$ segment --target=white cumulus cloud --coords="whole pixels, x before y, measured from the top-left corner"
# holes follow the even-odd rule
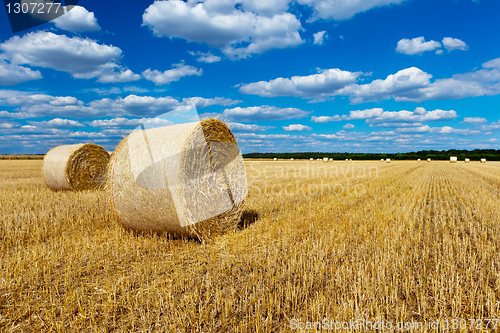
[[[349,119],[348,116],[344,115],[340,116],[339,115],[336,115],[332,116],[313,116],[311,117],[311,121],[317,123],[322,123],[335,122]]]
[[[314,44],[317,45],[321,45],[324,43],[324,39],[328,37],[328,35],[326,31],[321,31],[313,34],[314,40]]]
[[[26,112],[16,112],[0,111],[0,118],[20,119],[33,118],[37,117],[36,116],[35,114],[30,114]]]
[[[259,106],[257,107],[247,107],[243,108],[239,107],[224,110],[223,115],[226,119],[234,121],[242,121],[246,122],[259,121],[273,121],[307,117],[306,116],[311,112],[301,110],[296,108],[280,108],[272,106]]]
[[[120,72],[112,72],[108,74],[105,74],[101,75],[97,81],[104,83],[112,83],[125,82],[129,82],[139,80],[141,76],[132,72],[133,71],[126,69],[128,70],[123,70]]]
[[[431,111],[427,111],[422,107],[418,107],[413,111],[408,111],[404,110],[400,111],[385,111],[375,116],[368,117],[366,122],[375,126],[379,123],[396,123],[400,122],[413,123],[435,121],[451,120],[457,117],[456,111],[452,110],[442,110],[438,109]],[[352,113],[357,111],[351,111]]]
[[[171,82],[176,81],[185,76],[193,76],[191,75],[201,76],[203,72],[201,68],[199,69],[192,66],[186,65],[182,62],[177,64],[172,65],[173,69],[162,72],[155,70],[148,69],[143,72],[142,75],[146,80],[154,82],[158,86],[171,83]]]
[[[459,39],[448,37],[444,37],[446,38],[443,38],[442,42],[445,48],[449,51],[456,50],[460,50],[464,51],[468,49],[468,47],[466,44],[466,43]]]
[[[108,82],[122,82],[117,80],[121,79],[128,81],[140,79],[138,75],[133,75],[128,71],[119,65],[122,55],[122,51],[118,47],[99,44],[94,40],[77,37],[69,37],[44,31],[30,32],[22,37],[14,36],[0,45],[0,50],[5,52],[5,56],[11,63],[20,65],[25,64],[35,67],[50,68],[59,71],[64,71],[79,79],[104,78],[104,80],[111,75],[116,75],[115,79]]]
[[[431,127],[427,125],[422,126],[410,128],[398,128],[396,131],[399,133],[430,133],[445,134],[468,135],[476,135],[482,133],[478,130],[464,129],[457,129],[449,126],[437,127]]]
[[[243,102],[240,100],[233,100],[225,98],[217,97],[213,98],[191,97],[189,98],[185,98],[182,100],[182,104],[185,105],[193,105],[198,109],[200,109],[214,105],[229,106]]]
[[[239,132],[255,132],[264,131],[269,129],[273,129],[276,127],[272,126],[263,126],[255,124],[245,124],[233,122],[227,122],[230,127],[232,131]]]
[[[93,12],[88,12],[84,7],[78,6],[74,6],[70,11],[59,17],[53,20],[52,21],[57,28],[73,32],[96,31],[101,29],[97,22]]]
[[[121,97],[114,99],[105,98],[100,100],[90,102],[89,107],[99,113],[104,112],[107,114],[126,115],[138,116],[159,115],[174,110],[180,106],[180,102],[176,99],[172,97],[165,97],[139,96],[131,94],[122,99]]]
[[[372,127],[421,127],[423,122],[440,121],[453,120],[458,116],[455,110],[442,110],[438,109],[430,111],[425,110],[423,107],[418,107],[413,111],[402,110],[400,111],[385,111],[381,108],[376,108],[361,110],[356,110],[350,111],[349,115],[337,115],[330,117],[326,116],[318,117],[311,117],[311,121],[318,123],[324,123],[332,121],[351,120],[364,120]]]
[[[484,63],[481,68],[467,73],[453,75],[451,78],[437,79],[432,83],[430,79],[434,76],[416,67],[410,67],[389,75],[384,79],[377,79],[365,84],[355,83],[361,75],[369,75],[361,72],[349,72],[338,69],[322,70],[317,74],[306,76],[295,76],[291,78],[279,78],[268,81],[262,81],[241,85],[238,90],[242,93],[259,95],[263,97],[292,96],[312,99],[311,102],[328,100],[335,96],[349,96],[351,104],[355,104],[385,100],[392,98],[397,101],[403,101],[420,102],[428,100],[455,99],[480,96],[491,96],[500,94],[500,57]]]
[[[476,124],[480,124],[488,121],[485,118],[481,117],[464,117],[464,121],[463,119],[462,123]]]
[[[221,61],[221,58],[222,57],[213,55],[211,52],[197,52],[189,51],[188,53],[193,56],[196,56],[197,58],[196,60],[199,62],[209,63],[213,63]]]
[[[320,73],[306,76],[294,76],[290,78],[279,78],[269,81],[261,81],[242,85],[239,89],[241,93],[257,95],[264,97],[291,96],[309,98],[316,98],[333,95],[339,90],[356,82],[359,76],[363,74],[362,72],[350,72],[335,68],[326,70],[317,70]]]
[[[283,126],[283,129],[286,131],[308,131],[312,130],[312,128],[308,126],[300,124],[292,124],[288,126]]]
[[[427,42],[426,43],[424,37],[418,37],[411,39],[402,39],[398,42],[396,50],[397,52],[409,55],[421,54],[427,51],[432,51],[436,49],[441,47],[440,43],[432,40]]]
[[[180,111],[195,106],[198,110],[213,105],[230,106],[241,102],[241,101],[218,97],[214,98],[209,98],[195,97],[185,98],[181,101],[175,98],[167,96],[163,97],[139,96],[132,94],[123,98],[119,97],[114,99],[108,98],[104,98],[92,101],[86,104],[72,96],[52,96],[44,94],[24,95],[17,93],[11,93],[0,99],[1,102],[11,106],[16,106],[15,112],[3,111],[0,112],[0,117],[5,118],[15,118],[19,119],[50,116],[51,117],[65,117],[70,116],[76,118],[82,118],[110,116],[155,116],[172,111]],[[128,87],[134,91],[136,87]]]
[[[16,128],[22,125],[18,124],[20,123],[10,122],[0,122],[0,128],[5,129],[9,129]]]
[[[29,124],[38,128],[67,128],[82,127],[86,126],[81,123],[77,121],[68,119],[66,119],[57,118],[47,121],[35,122],[37,121],[28,121],[28,125]]]
[[[174,124],[170,121],[165,119],[157,118],[143,118],[135,119],[137,118],[132,119],[121,117],[116,118],[101,120],[95,120],[89,123],[90,126],[95,127],[102,127],[106,128],[113,127],[128,127],[130,128],[137,127],[146,122],[150,125],[161,126],[166,126]]]
[[[260,54],[272,49],[281,49],[300,45],[303,41],[298,32],[303,29],[300,22],[293,14],[285,12],[288,7],[288,1],[244,1],[241,9],[236,1],[222,1],[210,0],[203,2],[170,0],[172,1],[156,1],[146,9],[143,15],[143,25],[148,27],[157,37],[181,38],[191,42],[205,43],[212,47],[218,48],[231,59],[245,58],[254,54]]]
[[[355,14],[367,11],[374,8],[391,5],[396,5],[401,3],[405,0],[298,0],[298,3],[312,7],[314,11],[312,18],[310,20],[324,19],[325,20],[333,19],[337,21],[346,20],[352,18]]]
[[[0,85],[9,86],[15,85],[19,83],[28,81],[41,79],[43,77],[39,71],[34,71],[29,68],[10,63],[5,60],[0,59]]]
[[[368,84],[362,85],[352,85],[345,88],[340,91],[339,94],[344,95],[350,95],[353,103],[359,103],[389,99],[393,97],[397,100],[412,100],[419,97],[418,89],[426,87],[430,84],[431,75],[415,67],[399,70],[396,74],[388,75],[386,79],[382,80],[375,80]]]

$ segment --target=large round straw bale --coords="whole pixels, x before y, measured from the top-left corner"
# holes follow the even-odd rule
[[[90,143],[84,144],[64,145],[53,148],[45,155],[42,169],[43,177],[47,186],[53,190],[89,190],[102,188],[105,184],[107,165],[109,161],[109,153],[102,147],[95,144]]]
[[[207,119],[197,122],[135,131],[122,141],[115,151],[110,163],[108,179],[112,209],[119,222],[124,228],[135,231],[150,231],[160,233],[167,233],[177,236],[207,239],[236,229],[242,215],[247,189],[246,175],[243,160],[233,134],[226,124],[216,119]]]

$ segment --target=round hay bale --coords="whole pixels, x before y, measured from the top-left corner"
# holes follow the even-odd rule
[[[208,239],[236,229],[241,217],[248,190],[243,160],[233,134],[226,124],[216,119],[206,119],[198,122],[135,131],[123,140],[117,148],[110,162],[108,181],[112,209],[118,221],[124,228],[138,232],[168,233],[176,236],[193,238]]]
[[[87,190],[102,189],[105,185],[107,167],[109,160],[109,153],[102,147],[95,144],[89,143],[85,144],[64,145],[53,148],[46,154],[43,161],[42,172],[44,180],[47,186],[53,190]]]

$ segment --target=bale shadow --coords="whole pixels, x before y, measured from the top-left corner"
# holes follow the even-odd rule
[[[139,238],[143,237],[150,238],[160,238],[164,237],[170,240],[177,240],[189,242],[202,243],[202,240],[195,237],[189,237],[172,234],[167,232],[145,231],[140,231],[128,228],[122,226],[124,231],[131,236]],[[237,226],[237,230],[243,230],[253,224],[259,219],[259,215],[257,211],[253,210],[245,210],[242,214],[241,218]]]
[[[243,212],[240,222],[238,224],[238,230],[243,230],[253,224],[258,220],[259,216],[257,211],[253,210],[247,210]]]

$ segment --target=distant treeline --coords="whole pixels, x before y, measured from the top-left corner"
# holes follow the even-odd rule
[[[0,155],[0,160],[40,160],[44,158],[44,155],[42,154],[38,154],[40,155]]]
[[[292,158],[297,159],[314,159],[327,157],[336,160],[343,160],[347,159],[358,160],[377,160],[389,158],[392,160],[411,160],[431,158],[433,160],[449,160],[451,156],[456,156],[459,161],[468,158],[472,161],[479,161],[482,157],[489,161],[500,161],[500,150],[490,149],[460,150],[451,149],[446,151],[426,150],[414,152],[400,153],[346,153],[307,152],[297,153],[255,153],[243,154],[243,158],[256,158],[271,159],[275,158],[282,159],[288,159]]]

